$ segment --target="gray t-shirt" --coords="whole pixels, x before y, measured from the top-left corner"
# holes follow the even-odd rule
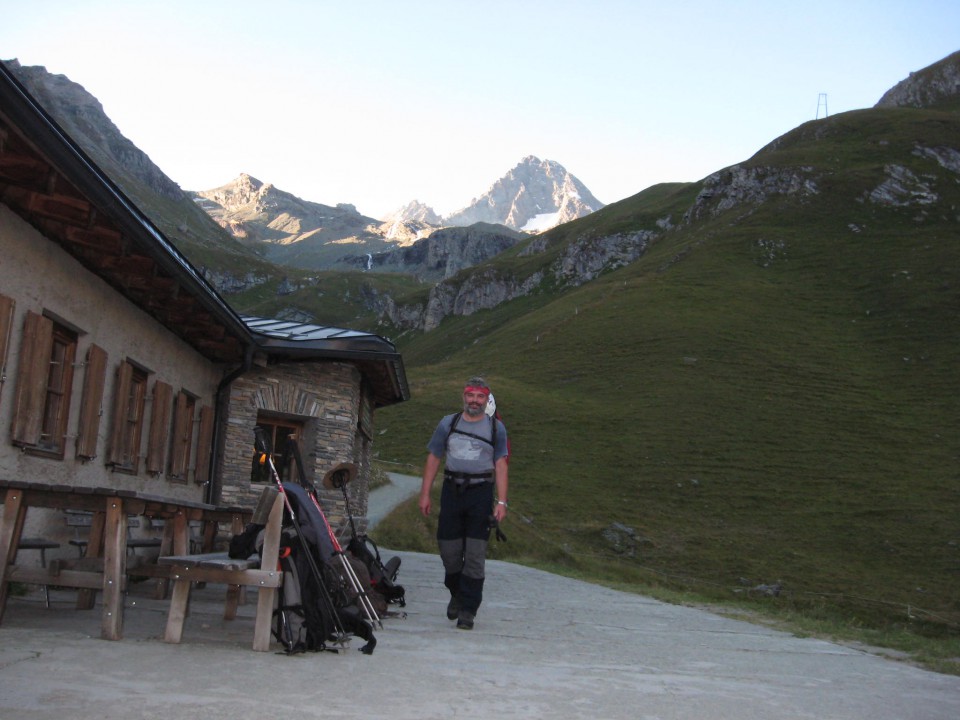
[[[428,451],[437,457],[445,460],[446,471],[472,474],[492,471],[497,460],[507,455],[507,432],[502,422],[484,414],[478,421],[472,422],[461,417],[454,431],[450,434],[450,428],[454,418],[459,414],[444,416],[438,425],[427,447]],[[496,447],[491,444],[493,422],[497,422]]]

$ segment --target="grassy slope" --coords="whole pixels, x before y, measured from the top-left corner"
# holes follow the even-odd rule
[[[491,549],[497,557],[550,564],[589,576],[694,588],[713,597],[734,597],[757,584],[783,583],[782,601],[811,613],[829,607],[866,626],[915,618],[949,630],[960,625],[960,484],[958,480],[960,389],[955,369],[960,359],[960,246],[957,241],[960,198],[956,175],[910,153],[916,141],[928,146],[956,145],[957,115],[903,110],[854,112],[803,126],[745,164],[816,167],[820,192],[814,199],[776,198],[747,214],[744,208],[665,236],[637,263],[566,294],[530,298],[473,316],[449,320],[437,331],[403,343],[413,401],[378,412],[380,458],[420,465],[429,433],[441,414],[455,408],[461,382],[476,370],[487,373],[507,419],[514,450],[508,543]],[[938,177],[936,209],[882,208],[864,200],[891,160]],[[433,551],[432,531],[410,505],[379,530],[381,543]],[[635,552],[623,553],[603,533],[615,522],[635,530]],[[644,215],[644,195],[612,207],[610,213]]]
[[[361,329],[387,336],[394,336],[396,328],[380,325],[380,318],[371,308],[368,302],[370,293],[384,293],[392,297],[409,296],[422,285],[408,276],[387,274],[375,275],[359,272],[338,272],[334,271],[310,272],[273,266],[275,279],[241,294],[232,295],[228,299],[231,305],[243,313],[266,317],[281,317],[289,308],[310,313],[313,322],[326,325]],[[284,276],[303,285],[295,292],[281,295],[276,292],[280,281]]]

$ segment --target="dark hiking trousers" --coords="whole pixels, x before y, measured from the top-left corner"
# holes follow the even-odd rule
[[[451,480],[444,480],[441,493],[441,508],[438,521],[437,539],[445,573],[444,583],[453,595],[459,597],[461,608],[475,614],[481,603],[485,573],[485,559],[490,531],[490,518],[493,501],[494,483],[486,482],[468,486],[459,486]]]

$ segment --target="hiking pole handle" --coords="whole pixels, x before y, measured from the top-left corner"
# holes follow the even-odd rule
[[[261,454],[265,454],[269,455],[269,443],[264,428],[258,425],[253,428],[254,436],[255,436],[254,445],[257,452]]]
[[[491,515],[488,520],[489,521],[490,529],[495,531],[495,536],[498,542],[506,542],[507,538],[501,529],[499,522],[494,515]]]

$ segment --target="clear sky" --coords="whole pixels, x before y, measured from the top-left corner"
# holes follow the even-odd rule
[[[68,76],[98,98],[119,129],[185,190],[205,190],[225,184],[244,172],[307,200],[327,204],[352,203],[364,214],[382,218],[415,198],[446,214],[466,206],[528,154],[561,163],[606,204],[623,199],[659,182],[694,181],[747,158],[776,137],[825,112],[819,97],[825,93],[828,114],[870,107],[896,82],[960,49],[960,0],[769,0],[649,0],[185,0],[0,0],[0,56]]]

